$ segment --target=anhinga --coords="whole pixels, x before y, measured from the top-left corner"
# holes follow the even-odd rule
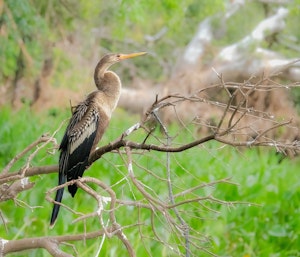
[[[95,69],[94,78],[98,90],[91,93],[87,96],[86,100],[80,103],[76,106],[65,133],[59,148],[60,152],[59,165],[59,173],[58,184],[60,185],[68,181],[81,177],[88,166],[88,160],[90,155],[95,149],[99,141],[102,137],[109,123],[112,113],[118,102],[121,91],[121,82],[118,76],[113,72],[107,70],[110,66],[122,60],[146,54],[146,52],[128,54],[107,54],[99,61]],[[54,204],[50,224],[52,227],[56,220],[60,206],[59,204]],[[61,202],[64,190],[64,188],[57,190],[55,200],[57,202]],[[76,184],[67,186],[73,198],[77,190]]]

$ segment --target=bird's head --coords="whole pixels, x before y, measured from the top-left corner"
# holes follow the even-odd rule
[[[126,59],[133,58],[139,56],[144,55],[147,53],[145,52],[136,52],[138,53],[124,54],[108,54],[103,57],[101,61],[103,63],[105,63],[109,65],[109,66],[113,64]]]
[[[94,78],[96,86],[99,88],[103,87],[103,85],[101,85],[101,80],[103,80],[106,73],[109,67],[114,64],[123,60],[130,59],[128,58],[133,58],[139,56],[144,55],[147,53],[145,52],[136,52],[138,53],[124,54],[108,54],[106,55],[100,60],[95,69]]]

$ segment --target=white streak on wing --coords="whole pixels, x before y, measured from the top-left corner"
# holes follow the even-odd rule
[[[60,167],[60,171],[64,172],[64,174],[67,170],[68,159],[68,155],[64,153],[62,156],[63,160],[62,158],[62,167]]]
[[[72,154],[84,141],[84,140],[88,138],[95,132],[96,128],[96,121],[95,123],[94,120],[89,124],[83,129],[85,130],[78,132],[81,133],[79,137],[75,139],[76,140],[72,142],[70,148],[70,154]]]

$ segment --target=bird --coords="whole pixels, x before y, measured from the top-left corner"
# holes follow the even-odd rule
[[[90,155],[94,152],[106,129],[107,128],[113,112],[117,105],[121,92],[121,81],[117,74],[112,71],[108,70],[112,65],[126,59],[132,58],[146,54],[146,52],[138,52],[129,54],[108,54],[101,58],[96,66],[94,74],[94,80],[97,90],[89,94],[84,101],[80,102],[73,110],[72,116],[67,127],[59,148],[60,153],[59,160],[58,185],[61,185],[69,181],[82,177],[84,172],[88,167],[88,162]],[[50,227],[54,226],[59,212],[60,206],[62,199],[64,191],[64,187],[57,190],[54,204],[50,221]],[[68,190],[73,198],[77,191],[77,186],[75,182],[74,184],[68,186]]]

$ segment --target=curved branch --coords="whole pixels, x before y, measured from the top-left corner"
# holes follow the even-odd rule
[[[162,152],[181,152],[201,144],[208,141],[215,139],[215,135],[213,134],[200,139],[199,139],[187,144],[177,147],[168,147],[149,144],[140,143],[136,143],[134,142],[121,139],[113,143],[111,143],[98,149],[91,155],[89,159],[89,163],[90,165],[98,159],[104,154],[120,148],[123,147],[128,147],[132,149],[139,150],[146,150],[150,151],[152,150]]]
[[[141,150],[146,150],[150,151],[151,150],[163,152],[181,152],[211,140],[215,138],[215,135],[210,135],[200,139],[187,144],[183,145],[179,147],[169,147],[133,142],[122,139],[101,147],[91,154],[89,161],[89,165],[90,165],[97,160],[103,156],[104,154],[120,148],[128,146],[132,149]],[[20,174],[19,171],[7,174],[0,174],[0,183],[1,184],[23,178],[37,175],[53,173],[58,171],[58,165],[46,165],[48,166],[31,167],[26,170],[25,174]]]
[[[252,146],[265,146],[274,147],[273,141],[262,142],[257,140],[240,142],[235,142],[221,138],[221,137],[226,135],[230,133],[228,129],[221,132],[209,135],[200,139],[194,141],[187,144],[182,145],[178,147],[171,147],[148,144],[142,143],[138,143],[131,141],[126,140],[122,138],[114,142],[101,147],[92,153],[89,159],[89,165],[91,165],[105,154],[114,150],[119,149],[123,147],[129,147],[136,150],[141,150],[165,152],[181,152],[187,150],[196,146],[202,144],[211,140],[215,140],[222,143],[234,146],[243,146],[247,147]],[[23,178],[37,175],[53,173],[58,170],[58,165],[47,165],[49,166],[31,167],[26,170],[25,174],[20,174],[20,172],[16,172],[5,174],[0,174],[0,184],[1,184]],[[266,133],[270,131],[287,125],[291,123],[291,120],[279,123],[275,125],[270,127],[260,134],[258,135],[257,139]],[[300,145],[296,142],[292,142],[291,144],[283,143],[275,144],[278,146],[285,148],[290,148],[293,150],[300,150]]]
[[[97,231],[86,233],[74,235],[52,236],[39,237],[31,238],[27,238],[16,240],[10,240],[0,239],[1,251],[3,255],[13,252],[18,252],[20,251],[33,249],[42,248],[53,251],[55,250],[57,256],[72,256],[64,254],[66,253],[61,254],[57,254],[58,252],[62,252],[58,249],[59,244],[63,242],[72,241],[79,241],[88,239],[92,239],[101,236],[106,232],[102,229]],[[116,233],[117,231],[114,227],[110,227],[106,229],[111,233]]]

